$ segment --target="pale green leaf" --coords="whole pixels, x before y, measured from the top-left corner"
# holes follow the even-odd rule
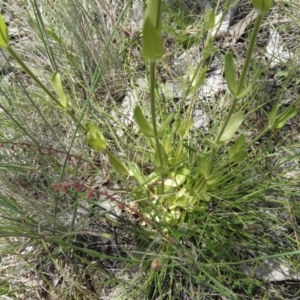
[[[61,79],[60,75],[56,72],[54,72],[51,78],[51,81],[58,94],[59,95],[61,108],[64,110],[67,110],[68,106],[68,102],[69,102],[68,98],[64,91],[62,86]]]
[[[205,67],[194,79],[192,83],[192,87],[189,92],[188,95],[190,95],[197,91],[204,81],[205,79],[206,74],[209,68],[210,67]]]
[[[104,137],[99,127],[90,122],[86,122],[85,126],[87,133],[87,140],[88,144],[93,150],[100,151],[104,151],[106,148],[106,142]]]
[[[268,120],[269,126],[270,128],[275,129],[276,127],[276,123],[277,113],[280,106],[278,103],[277,105],[275,105],[273,109],[271,111],[268,116]]]
[[[168,156],[164,148],[161,144],[158,144],[158,147],[156,147],[154,157],[154,162],[156,167],[160,167],[165,168],[168,164]],[[158,148],[159,146],[159,150]]]
[[[201,155],[201,157],[200,155],[197,161],[197,171],[201,174],[206,178],[209,176],[209,158]]]
[[[142,55],[145,60],[149,60],[153,61],[162,57],[164,53],[164,48],[162,36],[162,0],[148,0],[144,20],[142,32],[143,32]]]
[[[274,2],[274,0],[252,0],[252,4],[255,9],[261,14],[263,14],[267,13],[273,4]]]
[[[229,149],[229,155],[230,161],[234,162],[235,163],[239,163],[245,160],[247,156],[247,152],[245,146],[245,139],[244,135],[241,135],[236,141],[233,146],[232,145]]]
[[[179,136],[180,136],[182,140],[183,139],[187,136],[193,124],[193,120],[190,118],[191,119],[187,119],[182,125],[178,132]]]
[[[206,21],[207,26],[206,26],[208,30],[212,30],[215,25],[215,14],[214,10],[211,10],[208,14],[207,19],[207,23]]]
[[[238,112],[232,115],[222,135],[220,139],[221,142],[226,142],[230,140],[234,135],[243,121],[244,119],[244,113],[241,111]]]
[[[297,109],[295,107],[291,107],[289,108],[278,116],[276,122],[276,128],[279,129],[283,127],[289,119],[297,115]]]
[[[227,52],[225,56],[225,77],[228,88],[233,95],[236,96],[237,92],[237,85],[234,73],[234,67],[232,54],[229,52]]]
[[[241,93],[236,96],[238,98],[236,99],[241,99],[248,95],[251,91],[252,93],[253,88],[253,84],[249,84]]]
[[[2,15],[0,15],[0,48],[7,48],[9,45],[9,38],[8,29],[6,25]]]
[[[164,138],[166,128],[169,124],[174,118],[175,114],[172,114],[168,116],[163,122],[160,126],[158,130],[158,137],[160,138]]]
[[[115,171],[121,175],[131,175],[129,171],[123,162],[117,157],[109,151],[106,151],[109,157],[109,159]]]
[[[147,121],[142,111],[140,106],[136,106],[134,110],[134,119],[141,132],[147,137],[155,137],[152,125]]]

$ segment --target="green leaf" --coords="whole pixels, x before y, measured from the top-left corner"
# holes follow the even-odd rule
[[[145,60],[149,60],[153,61],[162,57],[164,53],[164,48],[162,36],[162,0],[148,0],[144,20],[142,32],[143,33],[142,55]]]
[[[127,168],[123,162],[117,157],[109,151],[106,151],[106,155],[107,153],[109,157],[109,159],[115,171],[121,175],[132,175]]]
[[[220,139],[221,142],[226,142],[230,140],[234,135],[243,121],[244,119],[244,113],[241,111],[238,112],[232,115],[222,135]]]
[[[135,179],[138,184],[142,186],[143,185],[145,184],[146,178],[140,170],[138,166],[135,164],[130,162],[129,164],[128,162],[129,175]]]
[[[147,137],[155,137],[152,125],[148,122],[144,116],[140,106],[136,106],[134,110],[134,117],[135,121],[139,128],[142,133]]]
[[[0,48],[7,48],[9,45],[9,38],[8,29],[6,25],[2,15],[0,15]]]
[[[231,53],[229,52],[227,52],[225,56],[225,77],[227,85],[231,93],[235,96],[236,96],[237,92],[237,84],[235,79],[234,70],[233,58]]]
[[[270,113],[269,112],[268,119],[269,126],[271,129],[275,129],[276,128],[275,123],[276,123],[277,113],[280,106],[278,103],[277,106],[276,104]]]
[[[215,14],[214,10],[211,10],[208,14],[207,19],[207,23],[206,21],[207,26],[206,26],[208,30],[212,30],[214,28],[215,24]]]
[[[183,139],[188,135],[190,129],[193,124],[193,120],[191,118],[187,120],[186,120],[182,125],[178,132],[179,136],[180,136],[182,140]]]
[[[211,37],[213,37],[214,38],[217,33],[217,32],[219,29],[222,21],[223,15],[223,13],[221,12],[217,15],[215,15],[214,20],[214,25],[210,32]]]
[[[209,67],[205,67],[200,73],[200,74],[195,77],[192,83],[192,87],[189,92],[188,95],[188,96],[192,94],[199,89],[199,88],[202,84],[205,79],[206,74],[208,69],[209,69]]]
[[[201,174],[206,178],[209,176],[209,159],[207,157],[203,156],[199,156],[199,159],[197,161],[197,171]]]
[[[176,174],[172,173],[173,176],[174,174],[174,178],[175,186],[177,186],[177,187],[181,185],[185,182],[187,178],[190,174],[190,170],[187,168],[185,168],[177,172]]]
[[[213,41],[213,39],[210,39],[208,42],[207,46],[203,49],[202,56],[203,54],[203,59],[206,59],[213,55],[217,50],[214,46]]]
[[[174,118],[175,114],[172,114],[168,116],[163,122],[160,126],[158,130],[158,137],[160,138],[164,138],[166,128],[169,124]]]
[[[207,143],[214,147],[216,149],[218,149],[219,145],[214,141],[206,137],[205,137],[203,141],[205,143]]]
[[[177,134],[180,129],[182,125],[182,123],[181,119],[177,118],[177,120],[176,118],[172,126],[172,132],[173,134]]]
[[[161,167],[166,168],[168,164],[168,156],[164,148],[161,144],[157,144],[159,145],[156,148],[154,156],[154,162],[156,167]],[[161,155],[162,161],[160,159],[159,152]],[[158,148],[159,147],[159,150],[158,152]]]
[[[188,159],[188,154],[185,152],[181,152],[181,153],[172,159],[172,166],[175,166],[181,164],[183,162],[187,161]]]
[[[291,107],[289,108],[278,116],[276,122],[276,128],[279,129],[283,127],[289,119],[297,115],[297,109],[295,107]]]
[[[60,75],[56,72],[54,72],[51,78],[51,81],[58,94],[59,95],[61,108],[64,110],[67,110],[68,106],[68,102],[69,102],[68,98],[64,91],[62,86],[61,79]]]
[[[263,14],[267,13],[273,4],[274,0],[252,0],[252,4],[255,9],[261,14]]]
[[[253,84],[249,84],[241,93],[236,96],[238,98],[236,99],[241,99],[248,95],[251,91],[252,93],[253,88]]]
[[[245,139],[244,135],[241,135],[236,141],[234,145],[229,148],[229,155],[230,161],[234,162],[235,163],[239,163],[245,160],[246,156],[247,156],[247,152],[245,148]]]
[[[99,127],[90,122],[87,122],[85,125],[87,132],[87,140],[88,144],[93,150],[100,151],[104,151],[106,148],[106,144],[105,139]]]
[[[169,136],[164,137],[163,144],[163,146],[167,154],[171,154],[169,153],[173,152],[174,149],[172,145],[173,137],[172,139],[173,135],[169,135]]]

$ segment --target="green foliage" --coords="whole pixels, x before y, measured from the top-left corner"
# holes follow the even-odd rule
[[[136,106],[134,110],[134,118],[139,128],[145,136],[150,137],[154,137],[155,135],[152,126],[146,119],[144,115],[140,106]]]
[[[241,124],[244,120],[244,113],[241,111],[239,111],[230,116],[229,122],[227,124],[224,131],[221,136],[220,141],[222,142],[226,142],[230,140],[231,140],[235,133],[237,131]]]
[[[143,31],[143,37],[142,54],[144,59],[147,60],[154,61],[162,57],[164,53],[164,48],[162,36],[162,0],[149,0],[147,3],[147,7],[145,13],[143,28],[142,33]]]
[[[231,299],[239,299],[237,295],[242,290],[251,299],[254,289],[263,286],[259,280],[246,277],[238,268],[242,255],[248,256],[253,253],[263,256],[274,243],[265,230],[265,219],[280,224],[273,216],[262,212],[255,206],[268,198],[267,192],[281,184],[281,178],[267,160],[275,150],[268,146],[270,135],[282,128],[289,120],[298,114],[294,103],[287,108],[275,103],[273,110],[267,113],[269,123],[263,129],[250,127],[258,106],[252,94],[257,93],[256,78],[249,70],[250,58],[254,58],[253,49],[261,20],[256,21],[243,69],[238,73],[231,53],[224,54],[225,78],[229,92],[224,96],[230,107],[215,109],[226,114],[212,117],[214,123],[208,133],[195,133],[191,113],[198,98],[197,92],[203,83],[210,67],[207,59],[216,51],[213,40],[209,32],[198,67],[190,72],[190,80],[184,98],[178,107],[172,108],[167,99],[157,96],[159,83],[155,72],[158,61],[164,54],[162,35],[162,1],[148,0],[143,26],[142,57],[150,62],[149,79],[150,108],[140,99],[133,112],[135,128],[122,126],[101,106],[107,106],[101,98],[101,78],[109,60],[89,61],[94,54],[89,57],[82,73],[91,72],[92,84],[83,86],[91,80],[72,72],[76,65],[77,56],[70,50],[74,44],[64,46],[65,56],[72,69],[63,68],[62,76],[70,78],[71,85],[63,84],[59,72],[54,72],[50,80],[58,97],[49,90],[15,53],[8,45],[8,34],[4,21],[0,19],[0,47],[4,47],[48,97],[44,97],[41,107],[59,115],[59,126],[73,133],[67,149],[62,144],[60,152],[51,147],[44,148],[32,137],[37,149],[32,162],[24,161],[25,154],[1,145],[7,156],[20,160],[16,163],[3,161],[6,157],[1,151],[1,170],[18,173],[25,177],[37,170],[36,177],[44,167],[45,184],[39,179],[37,190],[49,192],[30,203],[26,194],[22,199],[30,208],[20,205],[10,190],[6,200],[0,194],[1,218],[6,221],[1,226],[2,237],[13,236],[31,238],[46,251],[47,258],[59,269],[67,260],[62,263],[58,260],[65,255],[69,261],[73,260],[83,269],[96,269],[96,262],[107,259],[108,255],[101,249],[92,249],[99,241],[82,244],[79,237],[83,235],[94,236],[114,242],[115,236],[109,233],[88,232],[84,222],[77,228],[79,207],[94,215],[96,223],[107,217],[110,232],[119,224],[138,237],[140,242],[148,246],[128,251],[127,258],[123,257],[123,250],[108,259],[129,263],[130,268],[139,268],[145,275],[126,283],[126,297],[136,299],[146,297],[150,299],[162,298],[166,290],[170,290],[170,298],[179,299],[183,294],[171,295],[172,290],[184,291],[187,298],[201,298],[203,286]],[[99,178],[108,175],[109,179],[97,189],[72,181],[84,174],[86,182],[90,180],[89,165]],[[133,222],[120,218],[120,224],[116,213],[108,208],[103,209],[103,197],[138,219]],[[9,119],[17,122],[16,134],[9,133],[9,142],[21,135],[31,139],[32,131],[24,129],[23,119],[13,116]],[[206,29],[213,30],[222,17],[211,10],[206,16]],[[100,267],[103,277],[90,280],[110,284],[120,279]],[[65,43],[57,29],[50,30],[47,26],[45,31],[53,43]],[[254,7],[264,15],[270,8],[271,1],[253,1]],[[73,208],[70,225],[66,226],[59,216],[69,208]],[[106,184],[113,184],[118,180],[119,186],[113,194],[105,190]],[[57,124],[51,133],[53,141],[59,144],[66,134],[56,137]],[[71,298],[83,298],[86,292],[77,281],[74,285],[83,295]],[[47,51],[52,68],[56,65],[49,47]],[[248,259],[252,265],[259,263],[259,258]],[[9,103],[9,109],[18,109],[17,103]],[[46,167],[38,165],[39,161],[50,161]],[[27,154],[31,151],[22,140],[19,145],[26,148]],[[299,211],[291,205],[285,211]],[[289,237],[291,249],[297,244]],[[190,288],[181,286],[182,282],[189,282]],[[79,150],[80,156],[73,155],[73,149]],[[60,178],[60,182],[53,184],[53,178]],[[93,209],[98,206],[102,208],[101,213]],[[285,182],[278,189],[278,193],[282,192]],[[48,173],[48,169],[55,173],[52,178]],[[45,207],[47,196],[52,200]],[[143,294],[145,290],[156,297]],[[71,178],[69,183],[64,183],[65,178]],[[136,294],[127,294],[136,288]],[[34,22],[36,27],[43,26],[38,22]],[[87,146],[80,143],[86,138]],[[3,291],[8,292],[5,281]],[[74,95],[74,90],[83,92]],[[187,102],[190,107],[184,112]],[[249,248],[249,253],[241,251]],[[107,49],[113,44],[109,41]]]
[[[51,81],[59,96],[60,101],[60,105],[63,110],[67,110],[68,108],[69,101],[68,97],[65,93],[62,86],[61,79],[60,75],[58,73],[54,72],[52,77],[51,80]]]
[[[274,2],[274,0],[252,0],[252,4],[255,9],[261,14],[266,14],[270,9]]]
[[[106,144],[105,139],[99,127],[90,122],[89,122],[85,125],[87,132],[87,141],[89,145],[93,150],[100,151],[104,151],[106,148]]]
[[[4,48],[8,47],[9,41],[8,29],[5,23],[2,15],[0,15],[0,48]]]
[[[238,87],[235,78],[234,69],[232,53],[228,52],[225,56],[225,77],[227,85],[231,93],[235,96],[237,95],[237,91]]]

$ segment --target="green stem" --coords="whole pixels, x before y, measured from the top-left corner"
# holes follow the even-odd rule
[[[22,68],[41,89],[59,106],[57,107],[61,107],[61,103],[60,102],[49,90],[33,73],[26,65],[22,60],[14,51],[9,45],[6,49],[8,52],[13,58]],[[79,123],[77,119],[71,110],[68,109],[66,112],[72,119],[75,123]],[[80,124],[80,126],[85,132],[86,130],[84,126]]]
[[[237,95],[239,95],[242,91],[244,84],[248,71],[251,59],[258,34],[259,29],[263,18],[263,14],[258,14],[254,27],[249,45],[249,46],[244,64],[241,76],[238,84]],[[237,103],[239,99],[236,96],[233,101],[224,123],[217,135],[215,142],[218,145],[228,123],[235,109]],[[211,173],[213,167],[213,163],[215,158],[216,153],[218,149],[217,147],[213,147],[211,154],[209,165],[209,172]]]
[[[156,118],[155,96],[155,75],[156,65],[156,61],[150,61],[150,96],[151,112],[151,116],[153,128],[153,130],[155,138],[156,147],[161,166],[163,166],[163,161],[162,154],[160,150],[160,146],[157,129]],[[162,177],[162,190],[164,190],[164,185],[163,174]]]

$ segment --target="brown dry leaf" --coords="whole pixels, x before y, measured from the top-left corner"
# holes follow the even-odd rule
[[[237,23],[231,26],[229,30],[230,34],[237,40],[242,36],[249,24],[255,20],[258,14],[255,10],[252,10],[248,15]]]

